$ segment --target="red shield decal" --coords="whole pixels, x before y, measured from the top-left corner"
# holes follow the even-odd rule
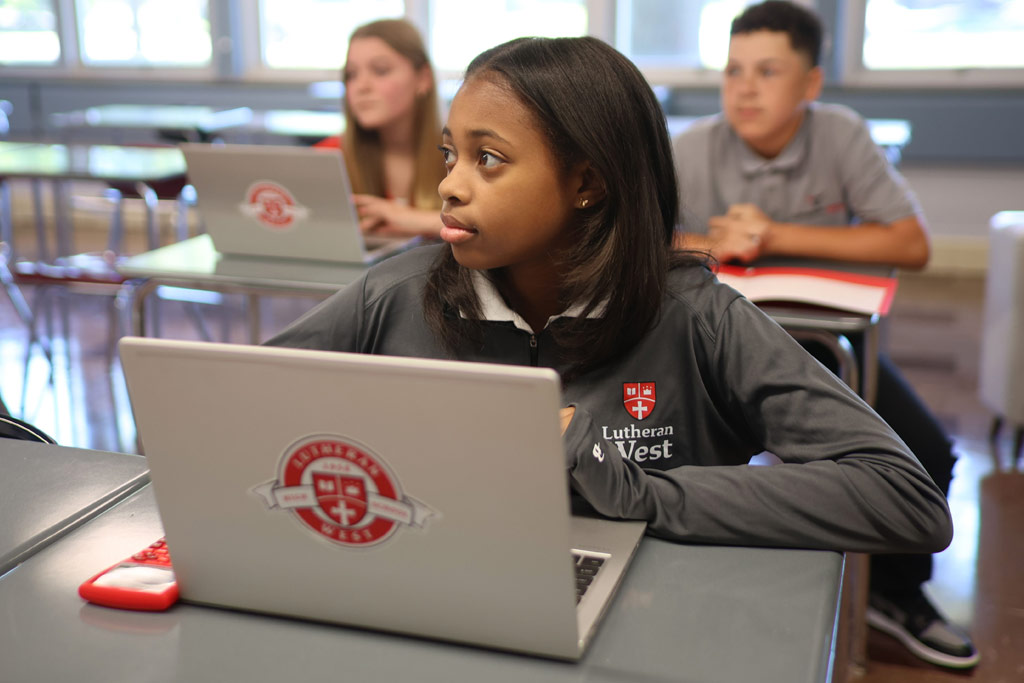
[[[243,213],[255,219],[263,226],[272,230],[290,229],[297,221],[307,219],[309,212],[308,208],[299,204],[288,189],[271,181],[257,181],[247,189],[244,202],[238,207]]]
[[[316,497],[322,511],[335,521],[344,526],[352,526],[358,523],[366,514],[368,506],[365,481],[361,478],[318,472],[313,472],[313,483]]]
[[[637,383],[623,383],[623,403],[627,412],[637,420],[642,420],[648,417],[653,411],[656,401],[655,382],[641,382]]]

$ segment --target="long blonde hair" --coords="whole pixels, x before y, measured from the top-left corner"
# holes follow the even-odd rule
[[[445,175],[444,166],[437,148],[441,127],[435,76],[421,36],[415,26],[403,19],[387,19],[371,22],[355,29],[349,39],[377,37],[409,61],[417,71],[425,67],[431,70],[431,84],[426,94],[417,98],[414,122],[415,155],[413,185],[410,198],[412,205],[418,208],[440,208],[438,185]],[[386,195],[381,142],[377,131],[365,129],[359,126],[345,97],[344,103],[345,127],[343,145],[348,172],[355,192],[382,196]]]

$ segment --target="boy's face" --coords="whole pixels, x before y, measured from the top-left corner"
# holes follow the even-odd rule
[[[786,33],[762,30],[731,37],[721,92],[722,106],[725,117],[741,139],[761,155],[769,158],[776,156],[795,135],[802,121],[805,105],[819,96],[822,84],[822,73],[819,67],[812,67],[807,56],[794,50]]]
[[[508,268],[510,273],[549,271],[555,253],[566,245],[581,177],[578,173],[565,173],[554,157],[547,139],[536,125],[534,114],[506,89],[485,79],[471,78],[462,86],[453,100],[443,136],[443,151],[448,174],[438,186],[442,201],[442,239],[451,243],[454,255],[461,265],[474,269]]]

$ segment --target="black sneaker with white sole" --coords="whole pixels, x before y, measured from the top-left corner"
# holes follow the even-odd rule
[[[906,596],[894,597],[871,593],[867,613],[867,620],[869,625],[897,639],[916,656],[938,666],[960,669],[972,668],[978,664],[980,656],[967,633],[949,622],[939,613],[921,591]]]

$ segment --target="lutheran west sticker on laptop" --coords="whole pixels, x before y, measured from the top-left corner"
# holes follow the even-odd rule
[[[253,488],[253,492],[265,500],[269,508],[289,511],[310,531],[340,545],[350,547],[367,547],[382,543],[390,538],[402,527],[425,528],[428,519],[441,517],[439,513],[416,500],[403,494],[399,481],[384,461],[363,446],[341,436],[319,435],[302,439],[285,450],[280,459],[278,478]]]
[[[257,223],[271,230],[285,230],[290,229],[310,215],[309,208],[298,203],[291,192],[284,186],[270,180],[260,180],[253,183],[246,189],[245,200],[237,206],[242,214],[255,219]]]

